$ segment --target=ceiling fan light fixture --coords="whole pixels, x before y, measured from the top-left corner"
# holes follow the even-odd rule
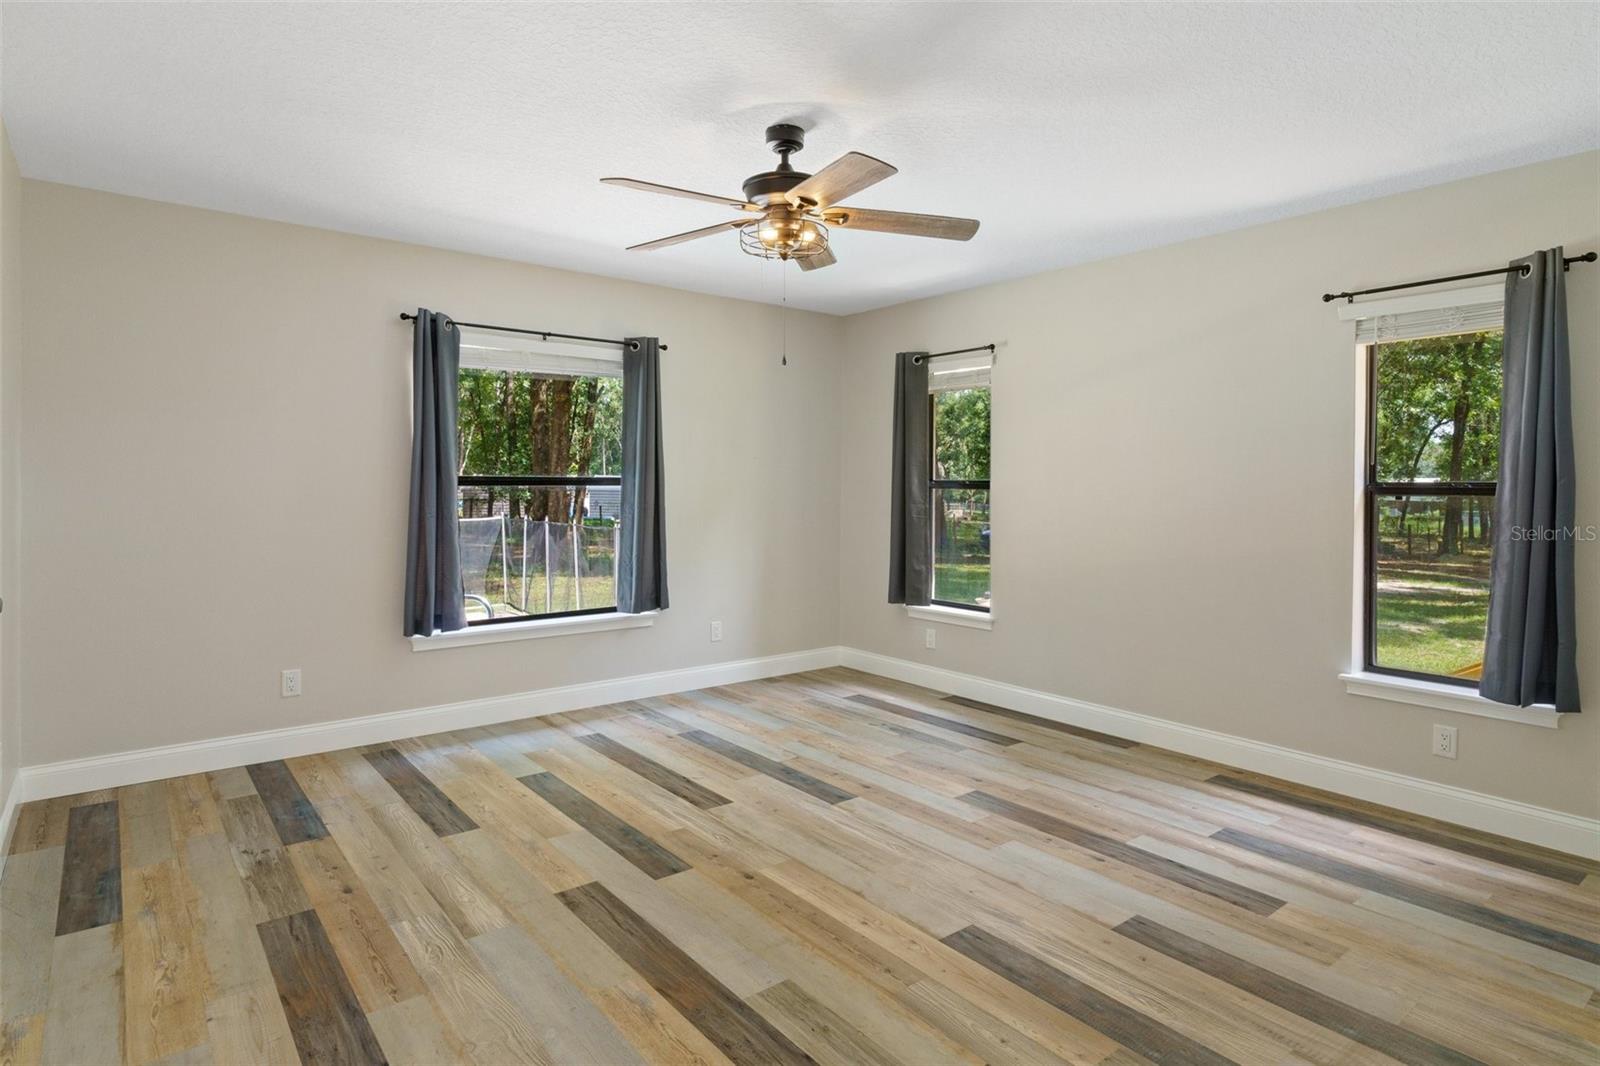
[[[802,217],[776,216],[752,221],[739,228],[741,249],[748,254],[765,259],[800,259],[822,254],[828,247],[828,231],[822,223]]]

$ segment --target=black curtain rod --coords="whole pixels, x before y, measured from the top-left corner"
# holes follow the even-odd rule
[[[980,351],[987,351],[994,355],[996,348],[995,344],[990,344],[974,347],[928,354],[914,358],[913,363],[919,365],[926,359],[963,354]]]
[[[582,341],[627,347],[631,350],[637,350],[637,342],[568,334],[550,331],[525,329],[451,320],[457,326],[541,337],[546,340],[553,338]],[[402,312],[399,317],[405,321],[414,321],[416,316],[410,313]],[[660,351],[666,351],[669,347],[664,343],[659,345]]]
[[[1352,303],[1355,297],[1476,278],[1508,274],[1517,267],[1499,268],[1361,290],[1352,292],[1324,293],[1321,301],[1328,302],[1343,298]],[[1582,255],[1563,258],[1563,268],[1568,270],[1573,263],[1593,263],[1600,257],[1592,251]]]

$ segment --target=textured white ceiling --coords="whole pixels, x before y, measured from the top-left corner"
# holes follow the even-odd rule
[[[837,233],[838,266],[787,278],[791,305],[844,314],[1592,148],[1600,142],[1596,4],[967,5],[491,4],[34,4],[3,5],[3,113],[22,172],[29,177],[745,298],[777,300],[779,268],[739,253],[735,234],[643,254],[622,246],[731,218],[725,209],[598,185],[597,178],[616,174],[726,194],[775,161],[761,140],[767,123],[794,120],[811,130],[797,167],[810,171],[852,148],[886,159],[901,173],[850,201],[860,206],[980,217],[984,227],[970,244],[854,232]]]

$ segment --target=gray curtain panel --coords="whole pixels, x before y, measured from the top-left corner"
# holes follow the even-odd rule
[[[1562,712],[1579,711],[1575,617],[1575,489],[1571,383],[1563,251],[1560,247],[1515,260],[1507,277],[1499,480],[1496,498],[1488,627],[1480,691],[1485,698],[1518,706],[1549,702]]]
[[[664,459],[661,424],[659,340],[655,337],[630,338],[623,355],[623,391],[621,527],[617,574],[618,611],[636,613],[668,608],[664,498]]]
[[[889,603],[927,606],[932,595],[932,533],[930,509],[931,436],[929,398],[929,370],[926,352],[904,352],[897,355],[894,395],[890,535]]]
[[[413,364],[413,443],[411,469],[404,632],[407,636],[462,629],[466,626],[462,578],[458,552],[456,439],[460,334],[448,316],[419,308],[414,323]]]

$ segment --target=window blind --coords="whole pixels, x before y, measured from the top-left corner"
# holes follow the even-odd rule
[[[1367,343],[1404,340],[1501,328],[1503,324],[1504,285],[1491,285],[1404,296],[1339,306],[1339,318],[1355,321],[1357,343]]]
[[[929,389],[930,393],[989,387],[993,360],[992,352],[981,352],[929,360]]]
[[[461,327],[461,364],[462,369],[483,369],[533,373],[554,377],[605,377],[620,378],[622,374],[622,353],[620,348],[612,349],[590,345],[572,344],[515,334],[504,334]]]

